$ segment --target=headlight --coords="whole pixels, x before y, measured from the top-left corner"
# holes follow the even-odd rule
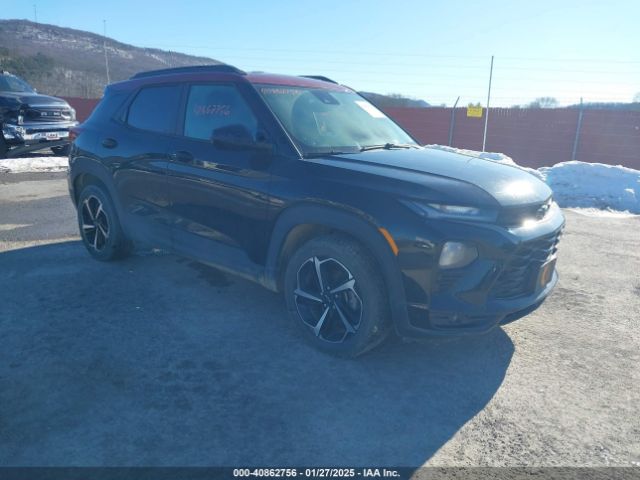
[[[72,108],[70,110],[70,115],[71,113],[70,119],[71,121],[75,121],[76,119],[76,110]]]
[[[443,213],[448,214],[455,215],[470,216],[477,217],[481,212],[479,208],[467,206],[463,206],[440,204],[430,203],[429,206]]]
[[[443,268],[459,268],[467,265],[477,258],[478,254],[476,247],[472,245],[468,245],[464,243],[451,241],[445,243],[442,249],[439,261],[439,266]]]
[[[403,203],[422,216],[429,218],[445,218],[465,220],[471,220],[487,222],[494,222],[497,218],[497,210],[470,206],[433,203],[425,203],[417,201],[403,201]]]

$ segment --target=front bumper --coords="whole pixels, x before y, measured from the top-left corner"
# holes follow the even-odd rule
[[[69,121],[67,122],[36,122],[21,124],[20,125],[7,123],[2,125],[2,133],[5,140],[9,145],[30,145],[62,140],[69,138],[69,130],[78,125],[78,121]]]
[[[544,219],[529,226],[510,229],[491,224],[454,222],[444,221],[427,223],[423,230],[409,242],[403,242],[398,256],[406,298],[407,318],[396,325],[400,336],[412,337],[484,333],[498,325],[515,320],[535,310],[549,295],[558,281],[558,274],[555,267],[556,250],[564,224],[564,216],[555,203]],[[441,269],[437,264],[442,243],[451,240],[472,243],[478,247],[479,257],[469,265],[455,269]]]

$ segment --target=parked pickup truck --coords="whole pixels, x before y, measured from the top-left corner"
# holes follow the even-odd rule
[[[65,101],[59,98],[38,94],[35,89],[22,79],[5,71],[0,71],[0,159],[44,148],[50,148],[54,153],[67,156],[69,148],[69,129],[77,125],[74,109]]]

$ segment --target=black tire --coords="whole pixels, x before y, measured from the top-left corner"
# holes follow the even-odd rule
[[[109,195],[98,185],[90,184],[83,188],[79,196],[77,207],[77,217],[81,237],[85,246],[90,254],[96,259],[102,261],[109,261],[122,258],[129,253],[129,244],[121,228],[117,214]]]
[[[68,156],[70,151],[70,144],[66,144],[68,145],[57,146],[55,147],[51,147],[52,152],[55,154],[59,156]]]
[[[8,146],[5,141],[1,133],[0,134],[0,159],[5,159],[9,150]]]
[[[284,280],[284,293],[288,310],[293,320],[300,328],[304,337],[315,347],[329,353],[344,357],[356,357],[382,343],[390,331],[388,298],[376,260],[356,241],[344,235],[332,234],[312,239],[300,247],[287,262]],[[321,273],[317,275],[317,264]],[[320,283],[324,289],[320,293]]]

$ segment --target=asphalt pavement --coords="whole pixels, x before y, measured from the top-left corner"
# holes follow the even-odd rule
[[[640,219],[592,218],[567,211],[567,226],[559,254],[560,281],[553,295],[532,315],[483,336],[409,343],[395,339],[357,360],[345,361],[317,352],[302,342],[287,316],[282,298],[249,282],[171,255],[143,252],[113,264],[92,261],[78,240],[74,209],[68,197],[64,173],[0,174],[0,465],[156,466],[271,465],[519,466],[640,466]]]

